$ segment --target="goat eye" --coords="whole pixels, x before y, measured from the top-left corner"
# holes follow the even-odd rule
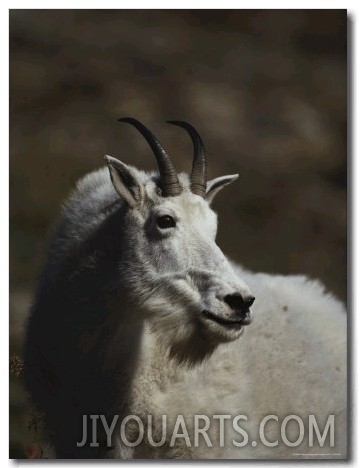
[[[162,229],[166,229],[171,228],[176,226],[176,222],[174,218],[168,215],[164,215],[157,218],[157,223],[158,227]]]

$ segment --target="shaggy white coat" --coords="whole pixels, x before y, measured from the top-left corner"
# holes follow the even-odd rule
[[[173,448],[169,446],[171,430],[163,447],[153,448],[145,442],[134,448],[125,447],[119,439],[109,456],[125,458],[265,458],[313,458],[311,454],[333,454],[334,458],[347,458],[347,440],[347,346],[346,315],[344,307],[335,297],[325,291],[321,283],[302,276],[284,276],[250,272],[237,265],[227,266],[218,255],[218,263],[231,278],[232,273],[239,278],[240,287],[257,297],[253,307],[254,321],[240,338],[227,343],[219,343],[212,353],[187,365],[179,362],[166,351],[171,344],[166,341],[178,339],[179,333],[188,333],[189,325],[181,326],[184,315],[193,313],[192,304],[201,294],[201,286],[197,285],[193,292],[184,289],[180,283],[172,290],[157,289],[145,280],[139,281],[137,294],[143,294],[143,308],[151,312],[142,316],[144,320],[137,365],[133,372],[127,404],[129,414],[139,415],[145,422],[150,413],[157,422],[166,414],[168,419],[168,427],[172,428],[176,415],[183,415],[189,431],[190,443],[194,444],[193,435],[194,415],[207,415],[212,419],[213,414],[246,415],[249,421],[239,423],[249,433],[249,443],[244,447],[236,447],[231,440],[241,441],[241,436],[227,427],[224,447],[219,446],[218,421],[213,421],[208,433],[214,447],[208,447],[200,434],[200,447],[188,447],[185,440],[179,439]],[[61,242],[55,243],[54,262],[61,264],[63,258],[97,229],[108,215],[107,207],[119,197],[112,185],[106,168],[89,175],[79,182],[76,190],[65,206],[62,222],[64,227]],[[335,415],[335,447],[323,449],[308,446],[307,423],[309,415],[315,415],[321,430],[330,414]],[[281,442],[280,431],[281,421],[288,415],[300,415],[305,425],[304,443],[296,447],[288,447]],[[267,415],[278,415],[279,422],[269,421],[266,427],[266,438],[270,441],[280,440],[278,447],[267,448],[260,442],[258,434],[260,421]],[[149,198],[158,197],[155,176],[131,169],[132,173],[141,181]],[[201,222],[202,228],[214,235],[214,216],[201,199],[201,210],[210,211]],[[290,440],[296,439],[300,427],[289,423],[286,434]],[[115,338],[109,345],[109,360],[117,351]],[[189,185],[187,176],[179,175],[185,192]],[[183,301],[171,310],[174,293]],[[156,310],[166,306],[166,312],[156,316]],[[179,314],[186,301],[190,304],[188,310]],[[120,337],[127,332],[126,326],[118,332]],[[154,438],[161,439],[159,430],[155,429]],[[196,335],[191,345],[196,349]],[[251,444],[254,439],[258,442],[256,448]],[[146,249],[140,249],[142,255],[146,255]],[[166,281],[160,276],[159,285]],[[186,201],[180,209],[186,209]]]

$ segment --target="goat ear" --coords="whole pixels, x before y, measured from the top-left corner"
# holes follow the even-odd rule
[[[105,156],[105,160],[108,166],[112,183],[115,189],[122,198],[127,202],[129,206],[133,208],[141,203],[144,198],[144,189],[143,185],[131,167],[128,166],[117,159],[110,156]]]
[[[218,177],[207,182],[206,196],[205,197],[208,202],[211,203],[215,196],[222,188],[238,179],[239,175],[237,174],[233,174],[235,175],[229,175]]]

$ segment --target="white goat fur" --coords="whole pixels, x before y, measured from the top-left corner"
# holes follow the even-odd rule
[[[163,341],[174,337],[181,327],[178,316],[180,312],[179,306],[156,318],[160,297],[144,293],[144,303],[150,314],[145,315],[136,366],[133,372],[127,404],[128,414],[136,414],[145,421],[150,413],[155,419],[167,414],[170,426],[178,414],[184,415],[190,433],[193,426],[193,414],[208,415],[211,420],[213,414],[248,415],[249,421],[240,425],[249,432],[249,441],[257,439],[259,423],[265,415],[278,415],[280,423],[286,415],[299,415],[306,423],[309,415],[314,414],[321,427],[331,413],[335,415],[335,447],[326,449],[326,453],[339,454],[335,458],[346,458],[346,406],[347,352],[346,315],[343,305],[330,294],[326,293],[321,283],[302,276],[284,276],[249,272],[240,266],[231,264],[244,290],[249,291],[257,298],[253,306],[254,320],[241,338],[225,343],[219,343],[209,355],[188,365],[177,361],[164,351]],[[56,248],[56,263],[76,246],[81,244],[105,219],[104,208],[119,198],[111,183],[107,169],[102,169],[88,175],[78,183],[77,188],[64,209],[65,234]],[[289,458],[298,459],[297,453],[319,453],[319,446],[306,447],[306,437],[299,447],[288,447],[280,442],[278,447],[269,448],[260,443],[255,448],[250,443],[240,449],[232,444],[232,438],[242,440],[236,433],[225,434],[225,447],[218,447],[218,423],[211,425],[209,432],[214,447],[209,448],[200,440],[200,447],[187,447],[183,441],[171,448],[168,443],[162,447],[154,448],[145,443],[133,448],[127,448],[119,441],[109,456],[125,458]],[[152,194],[155,189],[154,175],[130,169],[142,183],[147,193]],[[107,358],[111,364],[117,352],[117,341],[124,333],[124,327],[114,334],[114,339],[109,341]],[[279,433],[280,424],[268,422],[267,440],[280,440]],[[289,425],[288,439],[295,438],[299,428]],[[185,192],[189,184],[187,175],[179,174]],[[133,311],[129,323],[141,312]],[[172,304],[169,298],[165,307],[170,308]],[[206,223],[201,219],[202,228],[207,229]]]

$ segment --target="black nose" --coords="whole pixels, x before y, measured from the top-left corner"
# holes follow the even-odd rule
[[[228,304],[236,313],[239,316],[244,320],[244,324],[249,318],[249,324],[252,319],[249,309],[255,300],[255,296],[248,296],[244,297],[239,294],[231,294],[224,297],[224,302]]]

